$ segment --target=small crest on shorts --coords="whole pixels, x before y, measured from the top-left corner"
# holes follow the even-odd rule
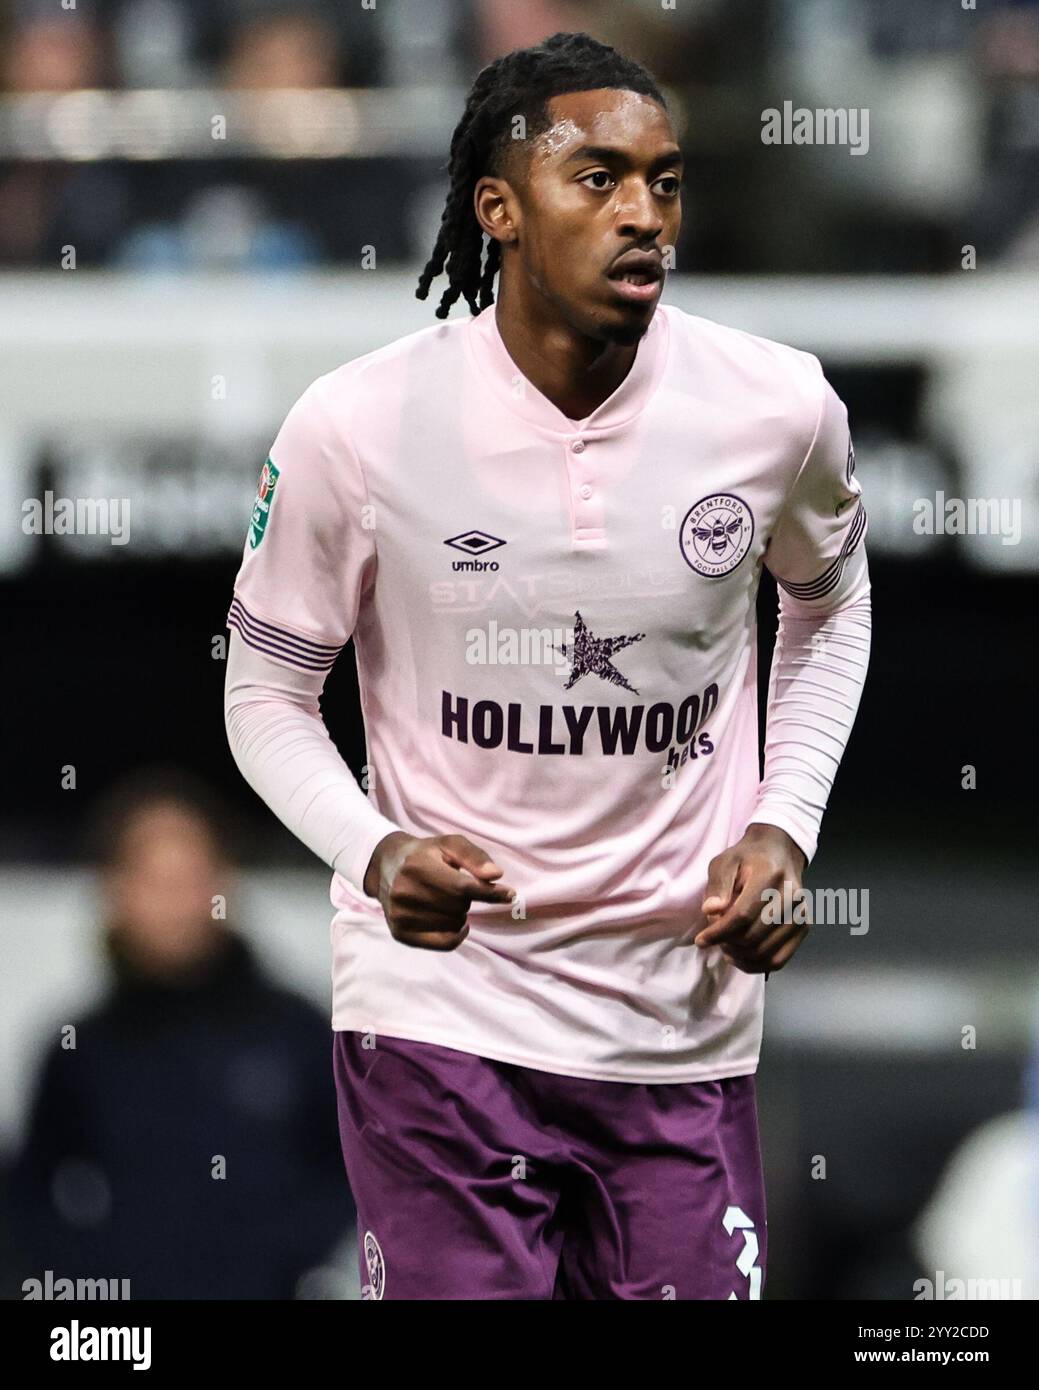
[[[383,1255],[377,1239],[371,1231],[366,1231],[363,1240],[363,1248],[368,1277],[368,1283],[363,1295],[369,1300],[382,1300],[385,1286],[385,1265]]]
[[[262,467],[256,496],[250,521],[249,538],[250,548],[255,549],[261,542],[265,533],[274,499],[276,485],[280,475],[277,467],[269,457]]]

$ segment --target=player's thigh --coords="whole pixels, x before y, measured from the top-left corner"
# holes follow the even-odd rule
[[[712,1082],[641,1089],[643,1099],[653,1092],[648,1109],[638,1099],[624,1120],[614,1114],[612,1135],[595,1158],[586,1147],[587,1171],[582,1175],[561,1256],[559,1287],[562,1297],[648,1299],[760,1299],[763,1291],[767,1251],[765,1198],[753,1075]]]
[[[526,1157],[538,1140],[523,1116],[515,1113],[506,1070],[486,1059],[429,1044],[379,1037],[367,1048],[363,1034],[346,1031],[334,1033],[334,1066],[343,1156],[358,1215],[359,1254],[363,1297],[393,1299],[511,1299],[551,1297],[560,1243],[550,1223],[557,1197],[547,1182],[530,1178]]]

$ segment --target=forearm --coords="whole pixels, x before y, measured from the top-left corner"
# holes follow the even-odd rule
[[[830,608],[802,602],[780,590],[780,620],[771,669],[767,707],[764,773],[751,823],[776,825],[787,832],[811,862],[829,794],[855,719],[867,671],[871,638],[871,605],[869,580],[863,555],[858,580],[839,604]]]
[[[229,744],[236,763],[246,781],[290,831],[361,894],[365,892],[365,873],[378,842],[401,828],[380,814],[367,798],[329,736],[320,713],[319,696],[325,674],[288,669],[246,645],[237,632],[231,632],[225,688],[225,723]]]

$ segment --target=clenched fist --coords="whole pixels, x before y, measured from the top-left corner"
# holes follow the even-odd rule
[[[468,936],[467,912],[473,900],[495,903],[512,902],[516,891],[507,885],[493,883],[504,872],[487,854],[459,833],[417,839],[402,832],[393,832],[381,841],[372,856],[364,880],[364,893],[380,901],[393,939],[408,946],[441,951],[455,950]]]

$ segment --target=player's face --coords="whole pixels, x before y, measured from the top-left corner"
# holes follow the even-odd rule
[[[682,159],[668,115],[658,102],[627,90],[601,89],[558,96],[549,103],[554,125],[534,140],[525,177],[518,179],[514,190],[519,208],[516,247],[523,277],[577,329],[593,338],[627,344],[637,342],[649,327],[667,275],[662,256],[677,241],[681,220],[680,186]],[[629,252],[643,253],[645,264],[626,267],[617,263]]]

